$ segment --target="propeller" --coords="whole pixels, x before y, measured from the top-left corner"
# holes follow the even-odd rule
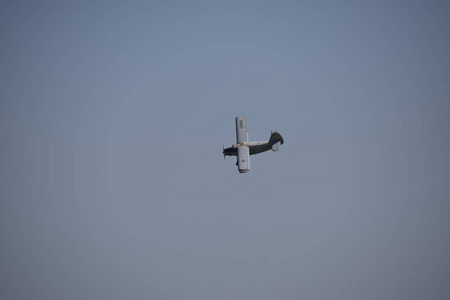
[[[226,158],[224,150],[225,150],[224,145],[223,144],[223,156],[225,161]]]

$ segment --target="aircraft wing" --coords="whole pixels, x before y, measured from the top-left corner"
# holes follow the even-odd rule
[[[248,134],[247,123],[246,118],[242,116],[238,116],[237,118],[236,116],[236,133],[237,143],[247,143],[248,141]]]

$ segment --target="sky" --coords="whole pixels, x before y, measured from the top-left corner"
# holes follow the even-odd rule
[[[0,299],[8,299],[415,299],[450,299],[450,255],[450,117],[450,4],[444,1],[18,1],[1,1],[0,12]],[[239,175],[233,156],[223,160],[222,149],[235,143],[235,116],[247,116],[250,141],[268,140],[271,129],[277,129],[286,141],[279,151],[251,156],[251,172]]]

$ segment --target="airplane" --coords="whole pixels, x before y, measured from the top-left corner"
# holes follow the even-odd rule
[[[232,145],[230,148],[223,149],[223,156],[237,156],[237,162],[236,164],[240,173],[247,173],[250,169],[250,155],[253,155],[267,151],[271,149],[274,151],[278,151],[280,147],[284,142],[283,137],[275,130],[271,130],[271,135],[269,141],[251,142],[248,141],[248,133],[246,117],[242,116],[235,117],[236,127],[236,131],[237,143]]]

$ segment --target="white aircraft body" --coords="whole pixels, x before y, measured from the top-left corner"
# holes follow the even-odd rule
[[[237,162],[236,164],[240,173],[247,173],[250,169],[250,155],[261,153],[267,151],[271,149],[275,151],[279,150],[280,145],[284,143],[282,136],[275,130],[271,130],[271,135],[269,141],[249,142],[248,139],[248,134],[247,123],[246,118],[242,116],[235,117],[236,123],[236,131],[237,143],[233,145],[229,148],[223,149],[223,156],[237,156]]]

